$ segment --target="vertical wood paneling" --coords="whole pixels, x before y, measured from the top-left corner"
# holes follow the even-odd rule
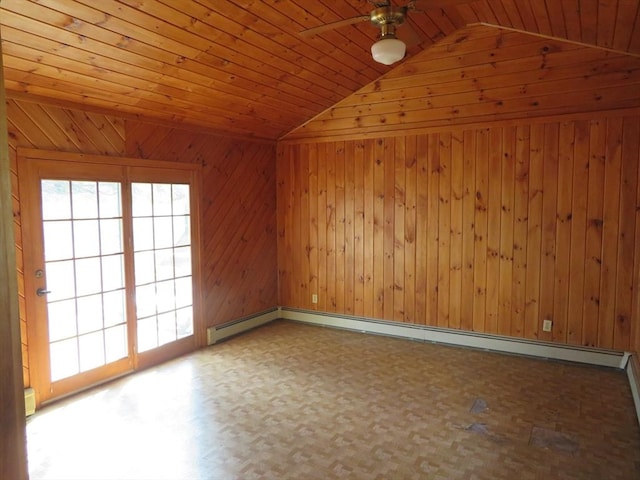
[[[584,299],[586,241],[585,240],[585,233],[587,226],[587,202],[589,171],[589,122],[585,121],[575,122],[574,131],[573,171],[572,190],[571,235],[569,266],[569,282],[567,332],[567,343],[572,344],[582,344],[583,316],[575,313],[582,312]]]
[[[335,281],[335,312],[345,312],[345,293],[346,288],[345,273],[345,251],[347,239],[345,235],[345,149],[345,142],[336,142],[335,175]],[[353,161],[352,157],[349,161]]]
[[[309,231],[308,253],[309,257],[309,282],[308,295],[317,294],[318,290],[318,263],[319,259],[318,254],[318,204],[317,200],[319,195],[318,182],[318,150],[314,144],[309,147],[309,171],[308,175],[309,181],[308,205],[310,230]],[[310,308],[317,309],[317,304],[311,303]]]
[[[439,233],[438,229],[439,223],[439,189],[440,159],[439,138],[437,134],[430,134],[428,141],[428,173],[427,194],[428,198],[427,211],[427,265],[431,266],[427,270],[427,311],[426,324],[438,326],[438,263]]]
[[[323,144],[311,146],[317,151],[318,161],[318,195],[317,199],[318,221],[318,300],[317,309],[324,311],[328,311],[327,302],[328,297],[327,264],[327,221],[328,209],[327,184],[327,163],[326,146]],[[280,299],[280,305],[284,304],[285,299]],[[279,205],[278,209],[282,208]]]
[[[327,201],[326,206],[327,215],[326,224],[326,273],[327,277],[326,300],[326,311],[335,312],[337,303],[336,300],[337,283],[336,264],[336,192],[337,188],[336,173],[336,166],[337,146],[333,143],[328,143],[325,150],[327,175],[326,176]],[[294,233],[296,229],[294,225]]]
[[[500,274],[500,260],[499,255],[501,230],[500,226],[501,218],[501,193],[502,184],[501,177],[502,155],[502,137],[500,129],[491,129],[489,133],[489,153],[487,220],[487,235],[486,288],[485,331],[491,333],[498,333]]]
[[[2,432],[2,442],[0,446],[0,476],[17,480],[25,480],[29,477],[27,466],[27,447],[24,400],[20,387],[24,380],[24,373],[21,369],[21,337],[19,304],[18,300],[19,292],[16,275],[15,240],[13,211],[8,206],[14,202],[14,189],[11,182],[12,172],[11,161],[5,92],[3,86],[0,95],[0,203],[3,207],[0,211],[0,376],[2,383],[0,390],[0,428]],[[4,73],[0,70],[0,85],[4,86]],[[0,58],[0,69],[4,64]],[[3,54],[0,46],[0,56]]]
[[[558,172],[559,128],[558,124],[547,124],[544,129],[543,168],[541,250],[540,283],[540,306],[538,324],[538,338],[550,340],[553,334],[542,331],[542,323],[544,319],[554,320],[554,299],[556,247],[558,180]]]
[[[440,161],[439,165],[438,224],[438,275],[437,279],[438,307],[438,320],[437,325],[441,327],[448,327],[450,314],[450,292],[451,224],[451,133],[444,133],[439,135],[439,155]]]
[[[600,282],[602,250],[603,200],[603,192],[605,169],[606,122],[602,120],[592,120],[590,127],[589,173],[588,186],[587,217],[586,239],[584,301],[583,312],[584,319],[582,344],[592,346],[598,345],[598,325],[600,302]]]
[[[355,142],[351,141],[346,143],[345,148],[345,189],[344,212],[344,235],[345,239],[344,248],[344,259],[345,269],[344,273],[345,283],[345,304],[344,311],[350,315],[354,315],[355,305],[355,283],[354,248],[355,236],[354,217],[355,195]]]
[[[526,290],[527,268],[528,236],[529,175],[530,145],[530,131],[528,126],[518,126],[516,134],[514,205],[513,259],[512,315],[510,324],[510,335],[520,337],[525,335]]]
[[[394,178],[395,182],[394,193],[394,240],[393,259],[394,257],[393,284],[393,319],[397,321],[404,321],[405,307],[405,287],[404,283],[405,261],[405,222],[406,192],[405,188],[406,154],[405,142],[403,138],[399,138],[395,143],[394,166]]]
[[[501,191],[500,246],[499,254],[500,270],[499,297],[499,311],[497,333],[501,335],[509,335],[511,331],[513,294],[513,268],[514,246],[514,216],[515,164],[515,144],[516,140],[514,128],[504,128],[502,134]]]
[[[638,170],[638,176],[633,179],[637,182],[636,188],[635,217],[636,222],[635,227],[634,256],[633,276],[634,288],[632,296],[632,305],[631,340],[632,350],[640,353],[640,323],[637,321],[640,316],[640,295],[638,291],[638,283],[640,280],[640,167]],[[638,126],[640,119],[636,117],[633,120],[627,119],[627,124],[632,131],[640,133],[640,126]],[[634,162],[636,157],[640,163],[640,150],[637,148],[630,157]],[[640,141],[636,138],[632,142]]]
[[[557,189],[557,202],[555,271],[553,327],[553,338],[564,343],[567,342],[569,283],[570,275],[572,211],[571,207],[573,188],[574,143],[575,133],[574,123],[566,122],[560,125],[559,137],[558,174],[557,183],[563,187]]]
[[[417,206],[417,139],[414,135],[406,137],[406,156],[405,164],[406,172],[405,195],[405,220],[404,225],[405,229],[404,234],[405,248],[404,255],[405,259],[404,268],[404,321],[412,323],[416,322],[416,242],[417,228],[416,224]]]
[[[300,265],[300,269],[297,271],[299,288],[297,290],[299,297],[297,302],[307,308],[311,308],[311,295],[309,290],[310,270],[310,229],[296,229],[298,235],[293,244],[301,245],[303,249],[295,249],[298,255],[296,264]],[[300,163],[295,170],[296,174],[295,177],[298,188],[296,199],[295,207],[299,215],[299,223],[302,224],[310,225],[309,206],[309,183],[310,173],[309,166],[310,158],[308,145],[304,144],[300,146]]]
[[[631,342],[632,307],[634,294],[634,264],[639,261],[634,251],[634,245],[638,243],[640,238],[636,237],[633,225],[629,220],[635,217],[634,208],[636,204],[636,180],[638,176],[640,153],[640,120],[636,118],[626,118],[623,126],[621,172],[620,212],[619,221],[617,271],[619,276],[616,280],[617,290],[614,335],[614,349],[626,349]],[[637,350],[637,346],[631,350]]]
[[[359,141],[355,143],[353,176],[354,188],[354,216],[353,221],[354,269],[353,275],[354,285],[354,315],[359,316],[364,316],[365,259],[364,252],[365,228],[365,199],[364,146],[363,142]]]
[[[324,198],[318,186],[318,211],[325,210],[333,217],[333,198],[345,196],[345,228],[328,236],[351,252],[333,259],[347,272],[354,270],[356,308],[351,312],[349,292],[344,307],[324,310],[381,319],[558,342],[627,350],[635,347],[638,329],[633,315],[638,306],[636,276],[640,261],[637,238],[640,234],[638,222],[640,121],[639,117],[538,123],[361,140],[362,146],[346,144],[344,180],[335,180],[333,159],[343,147],[341,143],[311,143],[309,149],[326,149],[327,159],[316,162],[319,186],[325,177],[330,194]],[[338,284],[336,274],[318,277],[319,292]],[[314,222],[294,224],[299,217],[292,211],[294,236],[297,229],[315,229]],[[284,306],[307,308],[292,295],[281,300]],[[552,332],[542,332],[542,320],[553,320]],[[361,275],[363,306],[356,307]],[[299,145],[280,147],[300,155]],[[307,164],[301,159],[291,167],[281,158],[284,169]],[[283,271],[279,281],[286,281],[290,275]],[[346,274],[347,291],[352,281]]]
[[[374,161],[374,207],[373,256],[374,267],[373,272],[374,301],[373,314],[374,318],[385,318],[384,307],[384,233],[385,226],[384,221],[385,190],[384,185],[385,173],[384,140],[380,139],[375,142]]]
[[[618,248],[621,168],[622,118],[615,118],[607,121],[606,134],[605,175],[603,217],[603,228],[602,237],[603,241],[600,289],[600,306],[598,328],[598,344],[606,348],[613,348],[615,325],[616,287]]]
[[[428,144],[428,136],[424,135],[417,136],[416,155],[416,174],[417,178],[416,185],[417,192],[416,209],[416,270],[415,274],[416,282],[415,288],[416,292],[415,299],[415,313],[416,323],[423,324],[427,323],[427,287],[428,283],[427,276],[428,269],[423,267],[428,263],[427,253],[428,249],[428,225],[429,213],[428,184],[429,179]]]
[[[395,214],[395,138],[387,138],[384,143],[384,203],[383,226],[383,306],[384,318],[390,319],[394,319],[394,297],[395,285],[394,268],[395,234],[394,226]]]
[[[451,160],[450,164],[451,180],[450,211],[450,270],[449,313],[449,327],[459,329],[461,325],[462,295],[462,259],[463,225],[464,175],[463,132],[455,132],[451,138]]]
[[[489,162],[489,132],[487,128],[477,131],[476,152],[475,213],[474,278],[473,321],[473,331],[484,332],[486,327],[487,259],[487,224],[489,203],[488,202]]]
[[[463,268],[461,282],[461,289],[460,328],[464,330],[473,330],[474,308],[474,280],[475,264],[474,249],[476,237],[475,226],[476,196],[476,139],[475,132],[467,129],[463,134],[463,179],[464,191],[463,195],[462,255]]]
[[[374,184],[374,172],[377,164],[373,142],[364,142],[363,186],[364,190],[364,210],[363,214],[364,218],[363,258],[364,264],[362,268],[363,272],[363,288],[364,292],[363,297],[363,310],[364,316],[370,318],[374,316],[374,306],[376,293],[374,286],[374,237],[375,225],[374,206],[376,202],[374,195],[375,191]]]
[[[530,162],[529,173],[529,191],[527,257],[526,290],[525,315],[525,338],[537,338],[540,306],[541,246],[542,228],[543,186],[544,125],[532,125],[530,133],[530,147],[529,158]]]

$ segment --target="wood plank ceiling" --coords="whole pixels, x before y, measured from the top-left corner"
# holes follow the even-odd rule
[[[373,62],[369,50],[378,32],[367,21],[307,37],[299,34],[301,30],[369,12],[373,3],[363,0],[226,0],[1,0],[0,11],[6,89],[13,98],[45,98],[50,102],[108,112],[237,136],[276,140],[393,69]],[[425,50],[434,43],[469,25],[482,23],[560,39],[640,57],[640,0],[450,0],[448,8],[429,8],[428,0],[417,1],[421,11],[410,11],[410,25],[421,40],[408,48],[407,59]]]

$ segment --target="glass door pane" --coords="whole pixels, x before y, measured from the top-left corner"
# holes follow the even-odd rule
[[[137,329],[137,352],[144,352],[189,336],[193,335],[193,314],[190,218],[190,189],[188,184],[154,183],[132,183],[132,212]]]
[[[48,291],[47,300],[50,364],[50,381],[53,382],[103,366],[126,357],[128,353],[125,308],[125,287],[121,183],[115,182],[55,180],[42,179],[41,184],[45,271]]]

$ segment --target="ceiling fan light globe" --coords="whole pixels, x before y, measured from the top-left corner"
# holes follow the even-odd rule
[[[390,65],[404,58],[406,51],[406,46],[404,42],[395,38],[383,38],[372,45],[371,50],[372,56],[375,61],[382,64]]]

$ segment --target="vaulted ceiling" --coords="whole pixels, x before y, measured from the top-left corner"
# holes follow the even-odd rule
[[[618,58],[620,73],[635,69],[640,57],[640,0],[432,0],[443,7],[432,7],[429,0],[416,0],[416,10],[409,11],[409,25],[398,28],[410,40],[406,60],[389,67],[373,62],[369,48],[376,39],[377,29],[365,21],[309,36],[299,35],[302,30],[368,13],[376,3],[363,0],[114,0],[0,0],[0,21],[6,90],[10,96],[110,112],[239,136],[276,140],[348,98],[343,115],[349,115],[349,107],[358,115],[356,102],[375,91],[375,80],[395,77],[417,54],[423,68],[458,57],[457,42],[477,42],[466,33],[469,29],[502,27],[501,32],[515,31],[518,42],[547,41],[569,45],[584,57],[584,50],[597,50],[606,62]],[[426,93],[442,90],[438,82],[452,82],[452,76],[434,76]],[[492,65],[491,50],[504,47],[495,43],[486,50],[486,65]],[[615,106],[636,105],[638,99],[622,99]],[[358,98],[351,95],[365,87]],[[396,5],[411,3],[397,0]]]

